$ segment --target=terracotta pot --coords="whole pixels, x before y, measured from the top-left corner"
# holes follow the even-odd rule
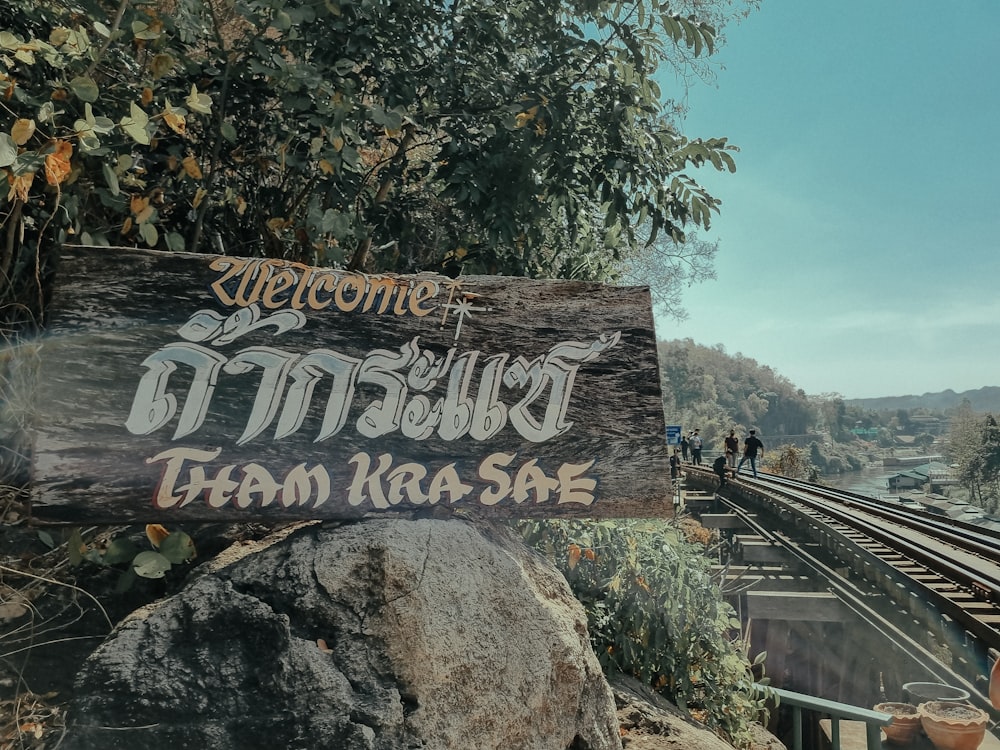
[[[929,701],[919,705],[918,710],[924,732],[938,750],[976,750],[983,741],[990,718],[986,712],[969,704],[949,701]]]
[[[970,697],[970,693],[963,689],[941,683],[925,682],[910,682],[902,685],[903,701],[918,704],[931,701],[945,701],[956,702],[967,701]]]
[[[917,707],[909,703],[885,702],[874,705],[873,710],[883,713],[891,714],[894,718],[890,725],[882,727],[887,742],[894,744],[908,744],[916,738],[921,726],[921,720]]]

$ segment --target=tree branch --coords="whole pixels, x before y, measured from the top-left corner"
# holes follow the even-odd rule
[[[129,0],[121,0],[117,9],[111,29],[100,50],[86,70],[85,76],[90,77],[93,73],[106,53],[110,45],[121,25],[125,11],[129,4]]]

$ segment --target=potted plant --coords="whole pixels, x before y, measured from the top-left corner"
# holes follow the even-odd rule
[[[921,720],[917,706],[910,703],[890,702],[882,702],[872,707],[876,711],[892,715],[893,720],[890,725],[882,727],[887,742],[894,744],[908,744],[915,739],[921,726]]]
[[[951,701],[929,701],[919,704],[918,709],[922,727],[927,736],[938,750],[976,750],[982,742],[990,719],[986,712],[969,704]]]

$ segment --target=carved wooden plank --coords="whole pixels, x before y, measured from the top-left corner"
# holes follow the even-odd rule
[[[62,254],[45,336],[39,342],[32,511],[38,520],[64,523],[247,519],[352,518],[368,513],[444,507],[492,516],[658,516],[672,513],[653,325],[647,289],[497,277],[369,276],[284,262],[144,251],[66,247]]]

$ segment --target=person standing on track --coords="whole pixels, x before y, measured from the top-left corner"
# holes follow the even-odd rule
[[[756,460],[759,452],[761,457],[763,457],[764,447],[763,443],[756,435],[756,431],[751,429],[748,436],[744,441],[744,452],[735,472],[739,474],[740,470],[745,462],[749,460],[755,480],[758,476],[757,471]]]
[[[694,465],[701,465],[702,461],[701,458],[703,442],[698,429],[696,429],[689,440],[689,444],[692,455],[692,461]]]
[[[672,455],[669,456],[670,478],[675,481],[680,478],[681,460],[681,456],[679,454],[679,450],[675,448]]]
[[[727,465],[730,469],[736,469],[737,460],[736,455],[739,448],[739,440],[735,435],[735,431],[731,429],[729,434],[724,441],[725,456]]]

